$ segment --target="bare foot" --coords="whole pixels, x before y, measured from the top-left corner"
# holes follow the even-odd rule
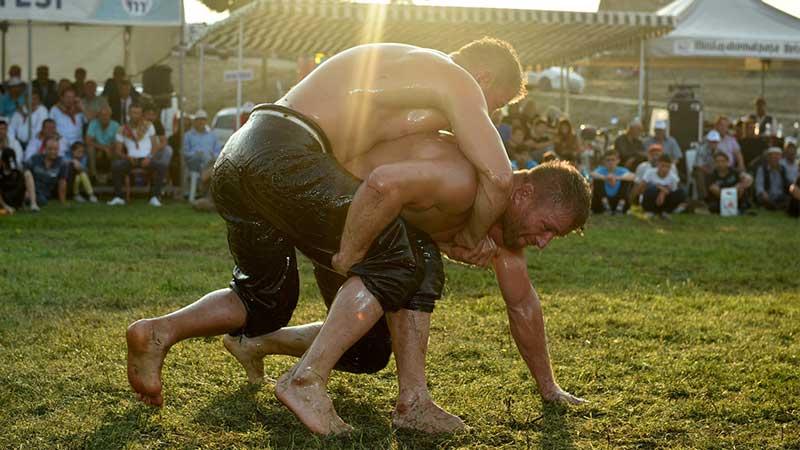
[[[249,382],[253,384],[260,384],[264,382],[264,368],[263,361],[264,351],[262,347],[254,343],[253,340],[243,336],[237,336],[225,335],[223,338],[223,343],[225,347],[239,362],[245,369]]]
[[[126,336],[128,352],[127,357],[127,372],[130,385],[137,394],[139,399],[143,402],[150,405],[159,406],[163,405],[161,374],[161,370],[168,348],[163,337],[156,329],[151,320],[144,319],[135,322],[128,327]]]
[[[402,429],[410,429],[427,433],[435,434],[442,433],[452,433],[465,430],[466,426],[460,418],[445,411],[437,405],[428,397],[417,398],[409,401],[404,401],[398,400],[397,405],[392,416],[392,420],[394,427]]]
[[[276,397],[296,415],[301,422],[313,432],[322,435],[338,435],[351,432],[353,428],[342,420],[336,413],[331,400],[327,394],[323,380],[317,375],[313,373],[298,374],[299,371],[295,368],[281,376],[276,384],[275,391]]]

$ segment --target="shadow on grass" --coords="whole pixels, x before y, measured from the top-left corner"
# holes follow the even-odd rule
[[[81,448],[120,448],[127,447],[127,444],[141,441],[145,438],[157,440],[162,431],[158,426],[153,426],[148,423],[149,418],[159,413],[159,409],[148,406],[137,404],[122,411],[108,413],[102,420],[102,424],[92,433],[84,438]]]
[[[566,419],[569,412],[569,408],[563,405],[545,403],[543,406],[543,413],[541,437],[541,449],[575,449],[572,439],[572,433]]]

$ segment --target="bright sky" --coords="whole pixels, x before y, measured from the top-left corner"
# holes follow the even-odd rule
[[[422,4],[454,6],[487,7],[521,9],[540,9],[596,12],[601,0],[414,0],[415,3]],[[210,10],[199,0],[184,0],[186,19],[187,23],[212,23],[227,18],[229,14],[227,11],[219,13]],[[795,16],[800,17],[800,0],[763,0],[764,2]],[[388,0],[355,0],[358,1],[388,3]]]

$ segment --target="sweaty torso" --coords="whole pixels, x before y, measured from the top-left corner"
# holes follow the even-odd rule
[[[422,132],[431,132],[449,128],[449,122],[436,106],[439,95],[430,80],[430,72],[455,65],[447,55],[436,51],[402,44],[371,44],[352,48],[333,57],[312,72],[276,103],[297,111],[315,120],[329,138],[335,158],[343,164],[370,151],[379,143]]]
[[[406,207],[402,212],[403,218],[416,227],[429,234],[434,240],[443,242],[450,241],[453,235],[463,227],[468,219],[477,190],[478,179],[474,168],[459,150],[454,138],[450,135],[437,133],[424,133],[404,137],[378,144],[370,151],[352,159],[344,164],[345,169],[355,176],[363,180],[378,166],[403,162],[424,161],[433,163],[441,176],[436,178],[434,191],[425,193],[436,200],[431,207],[423,209]]]

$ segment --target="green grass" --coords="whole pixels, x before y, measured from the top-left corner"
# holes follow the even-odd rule
[[[124,327],[137,318],[163,314],[187,304],[207,292],[227,285],[231,263],[226,246],[224,225],[218,216],[194,213],[182,204],[156,210],[140,205],[113,209],[105,206],[47,207],[42,213],[0,217],[0,448],[394,448],[800,448],[800,222],[775,214],[726,219],[696,216],[677,217],[672,224],[633,217],[593,219],[584,237],[571,236],[555,242],[543,252],[530,252],[529,271],[542,298],[555,374],[564,388],[592,402],[572,409],[543,405],[509,334],[503,305],[491,273],[449,264],[446,295],[433,315],[428,374],[434,399],[472,426],[467,434],[433,437],[391,430],[390,416],[397,387],[393,365],[375,375],[333,374],[331,394],[342,417],[357,428],[350,438],[320,439],[313,436],[273,397],[270,386],[250,388],[235,360],[224,351],[220,338],[196,339],[175,346],[164,366],[166,405],[160,412],[138,404],[128,388],[125,372]],[[319,320],[325,312],[307,262],[301,263],[302,295],[293,323]],[[276,376],[291,366],[292,358],[276,356],[267,360],[267,373]]]

